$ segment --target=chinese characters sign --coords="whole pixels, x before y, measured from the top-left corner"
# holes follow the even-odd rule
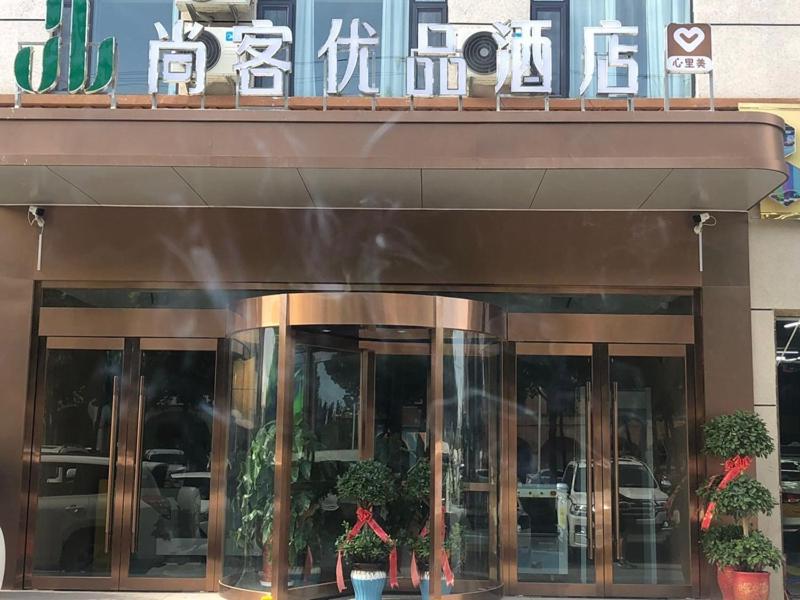
[[[498,96],[519,94],[549,96],[553,91],[553,61],[560,61],[552,42],[553,22],[545,20],[518,20],[486,25],[485,33],[496,47],[496,67],[495,92]],[[266,19],[232,26],[225,35],[237,57],[229,77],[235,81],[237,96],[287,97],[292,69],[293,32]],[[462,30],[454,24],[419,24],[416,46],[406,59],[405,95],[412,97],[454,96],[467,96],[472,74],[463,50]],[[634,98],[639,92],[639,65],[637,61],[639,28],[614,20],[601,20],[598,25],[584,28],[582,72],[579,93],[583,99],[595,84],[598,95]],[[361,95],[376,97],[379,93],[376,65],[380,58],[381,39],[377,28],[365,20],[354,18],[348,22],[333,18],[327,38],[315,55],[323,66],[323,87],[325,95],[339,95],[356,86]],[[148,90],[155,99],[163,83],[183,94],[204,95],[206,91],[208,49],[202,38],[204,25],[177,21],[169,30],[161,23],[154,24],[158,37],[149,43]],[[116,39],[107,37],[98,47],[94,80],[90,82],[88,63],[91,56],[88,30],[89,0],[72,0],[70,31],[68,92],[97,93],[107,89],[116,81]],[[65,0],[46,0],[46,27],[51,36],[42,49],[41,81],[36,86],[32,80],[34,56],[32,47],[21,48],[14,65],[18,90],[31,93],[46,93],[58,86],[61,48],[61,33]],[[703,74],[712,72],[711,26],[699,24],[671,24],[667,31],[665,73]]]
[[[667,29],[667,72],[678,74],[709,74],[713,69],[711,27],[707,24],[670,24]]]

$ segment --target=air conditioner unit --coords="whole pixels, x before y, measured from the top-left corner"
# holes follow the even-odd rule
[[[247,21],[252,19],[254,15],[254,0],[177,0],[177,6],[179,10],[188,12],[193,20],[211,22],[239,22],[240,20]]]
[[[235,74],[234,66],[239,60],[236,50],[238,46],[233,39],[233,27],[206,27],[197,40],[206,46],[207,57],[206,64],[206,94],[231,94],[235,92]]]
[[[467,23],[454,24],[456,31],[456,49],[461,53],[467,64],[467,87],[468,95],[472,97],[494,97],[497,80],[497,54],[498,46],[495,36],[499,34],[493,24]],[[510,82],[505,82],[504,87],[508,86]]]

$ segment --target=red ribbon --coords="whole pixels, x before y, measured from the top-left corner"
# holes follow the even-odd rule
[[[375,520],[370,509],[358,507],[356,512],[357,522],[347,535],[347,540],[351,540],[357,536],[365,526],[369,526],[381,541],[386,542],[391,542],[391,538]],[[398,564],[396,547],[393,546],[389,556],[389,581],[391,589],[399,587],[398,580]],[[340,549],[338,553],[336,572],[336,579],[339,592],[343,592],[345,587],[342,562],[342,553]]]
[[[725,474],[717,487],[718,491],[724,489],[737,477],[749,468],[752,462],[752,458],[748,456],[735,456],[725,462],[724,466]],[[706,511],[701,524],[701,530],[705,531],[710,527],[715,511],[715,501],[710,501],[706,508]]]
[[[452,570],[446,550],[442,547],[441,552],[442,571],[445,577],[445,580],[448,586],[454,586],[454,574]],[[415,553],[412,551],[410,572],[413,587],[418,588],[420,585],[420,577],[416,561]],[[420,533],[420,538],[425,538],[428,534],[428,529],[426,525]],[[444,530],[442,530],[442,537],[444,541]]]

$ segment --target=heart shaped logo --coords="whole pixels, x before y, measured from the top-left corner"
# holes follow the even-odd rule
[[[705,34],[701,28],[697,27],[693,27],[689,28],[685,27],[677,28],[673,35],[675,42],[689,54],[696,50],[705,39]]]

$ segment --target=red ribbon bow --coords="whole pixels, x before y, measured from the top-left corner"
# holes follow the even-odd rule
[[[347,540],[351,540],[357,536],[365,526],[369,526],[381,541],[386,542],[391,542],[391,538],[379,524],[375,520],[371,510],[366,508],[358,507],[356,513],[357,519],[356,523],[347,535]],[[399,587],[398,580],[398,564],[396,547],[393,547],[389,555],[389,583],[391,588],[395,588]],[[342,561],[342,553],[340,549],[338,553],[336,572],[336,579],[339,592],[343,592],[345,588]]]
[[[446,550],[442,547],[441,552],[441,559],[442,569],[447,585],[452,587],[454,584],[454,574],[452,570]],[[412,551],[411,562],[411,573],[410,573],[413,586],[417,589],[420,585],[420,577],[416,561],[415,553]],[[428,529],[426,525],[420,533],[420,538],[425,538],[428,534]],[[444,541],[444,530],[442,530],[442,538]]]
[[[748,456],[735,456],[725,462],[724,466],[725,474],[717,487],[718,491],[724,489],[737,477],[747,470],[750,466],[752,462],[752,458]],[[711,501],[707,506],[706,511],[701,524],[701,530],[705,531],[710,527],[715,511],[715,502]]]

